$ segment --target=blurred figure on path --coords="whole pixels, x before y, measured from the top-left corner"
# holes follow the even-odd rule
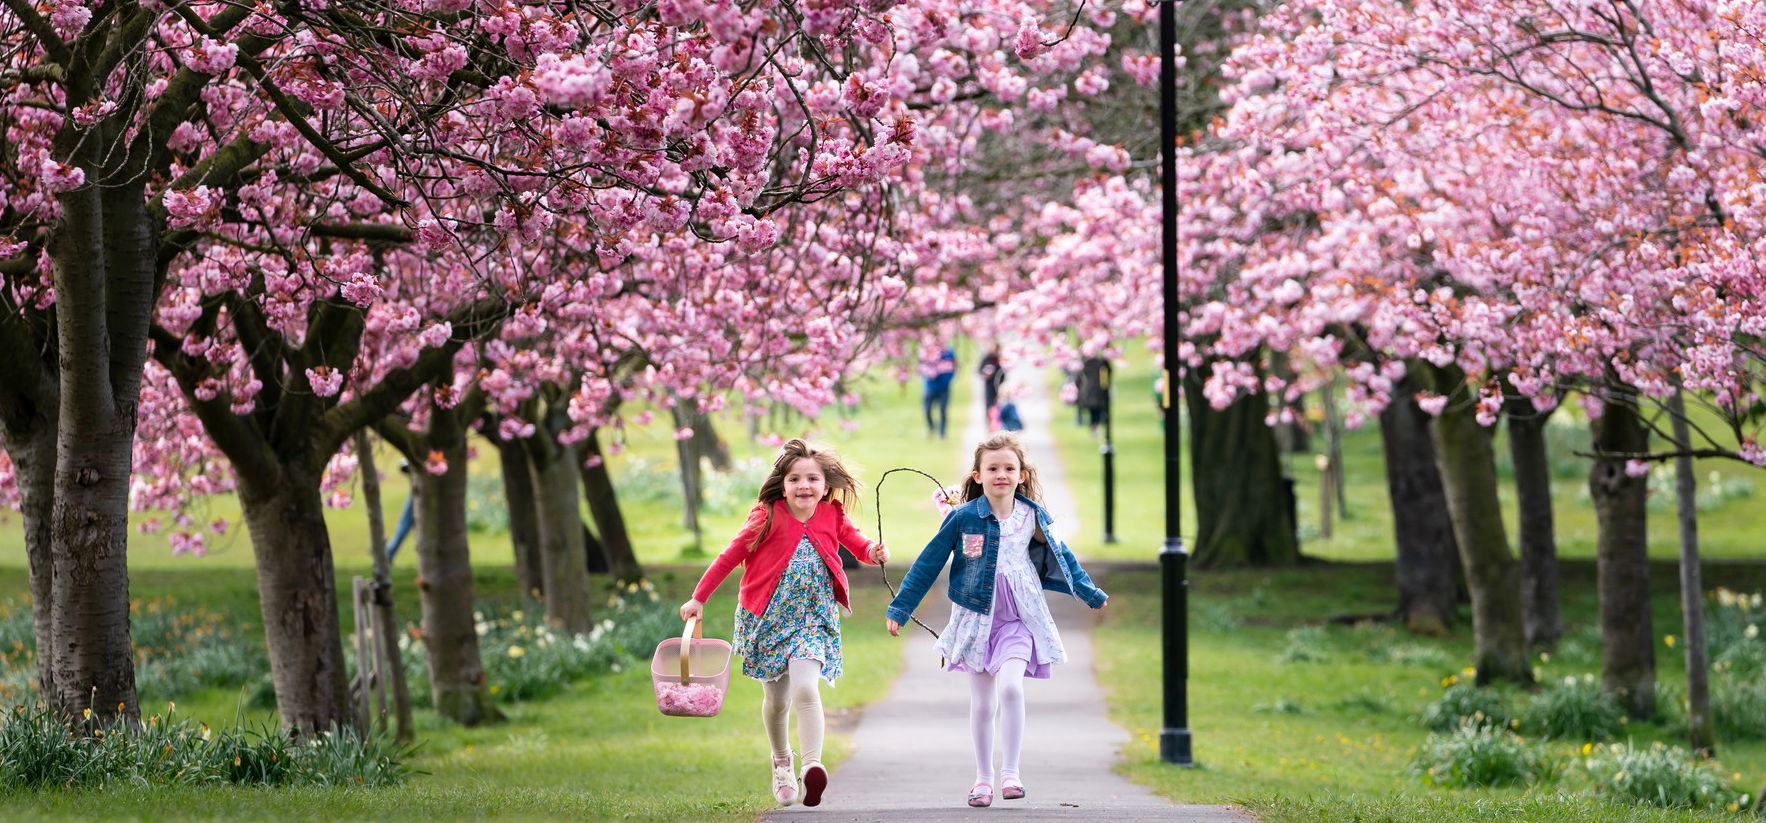
[[[951,384],[957,369],[956,353],[946,344],[935,359],[922,360],[921,372],[924,379],[923,392],[923,410],[928,430],[928,438],[935,434],[940,440],[946,437]],[[933,413],[935,408],[938,414],[935,423]]]
[[[1014,399],[1023,390],[1020,385],[1010,387],[1002,387],[997,408],[996,423],[999,430],[1009,432],[1023,431],[1024,426],[1022,419]]]
[[[1005,373],[1000,356],[1001,350],[999,343],[995,342],[990,347],[980,364],[978,372],[983,382],[985,410],[991,427],[997,429],[1001,427],[997,410],[1000,400],[1000,390],[1005,381]]]
[[[1099,428],[1108,416],[1110,383],[1112,375],[1112,368],[1108,360],[1094,355],[1084,361],[1077,380],[1077,404],[1088,422],[1092,436],[1096,439],[1099,435]]]

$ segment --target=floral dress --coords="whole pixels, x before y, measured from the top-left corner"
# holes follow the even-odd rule
[[[1028,678],[1050,678],[1052,665],[1066,662],[1065,650],[1047,604],[1040,578],[1030,559],[1027,548],[1035,532],[1035,519],[1028,506],[1018,505],[1002,525],[993,598],[989,614],[983,614],[952,603],[950,620],[935,646],[946,658],[948,671],[996,674],[1007,660],[1024,660]]]
[[[776,680],[786,674],[790,661],[808,659],[822,662],[822,677],[832,686],[842,673],[842,659],[838,604],[835,598],[831,577],[824,561],[806,535],[798,544],[763,614],[758,616],[737,605],[733,647],[743,659],[743,675],[763,682]]]

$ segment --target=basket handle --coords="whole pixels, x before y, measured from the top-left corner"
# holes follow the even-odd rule
[[[690,679],[690,659],[691,641],[696,638],[703,638],[703,629],[698,617],[687,618],[679,647],[680,655],[680,665],[681,681],[684,685]]]

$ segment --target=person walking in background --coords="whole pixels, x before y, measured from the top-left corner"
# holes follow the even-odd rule
[[[680,611],[683,621],[703,616],[704,604],[738,564],[742,566],[733,647],[743,659],[742,673],[763,684],[762,719],[772,752],[772,794],[779,805],[819,806],[829,775],[821,760],[825,726],[818,681],[833,684],[842,673],[841,611],[851,614],[847,581],[838,552],[843,546],[862,562],[877,565],[889,558],[883,543],[867,540],[847,516],[844,507],[857,502],[858,486],[834,452],[794,439],[784,444],[760,490],[757,502],[739,533],[711,564]],[[803,770],[794,775],[786,715],[795,709]]]
[[[1025,725],[1024,678],[1049,679],[1052,665],[1066,662],[1066,653],[1046,600],[1045,589],[1073,595],[1095,610],[1105,608],[1109,595],[1094,585],[1071,551],[1052,531],[1052,518],[1040,504],[1040,489],[1034,468],[1026,464],[1024,449],[1014,434],[994,434],[977,446],[971,475],[964,484],[961,500],[909,569],[887,611],[886,630],[897,636],[944,567],[950,565],[948,593],[952,603],[950,620],[935,646],[948,662],[947,671],[968,673],[971,725],[977,777],[967,796],[968,806],[985,807],[993,803],[995,782],[993,768],[995,720],[997,714],[1003,757],[998,782],[1003,800],[1020,799],[1027,794],[1019,769]]]
[[[922,360],[921,371],[924,379],[923,392],[923,410],[927,425],[929,437],[936,435],[940,440],[946,437],[951,384],[957,369],[956,353],[946,344],[935,359]],[[934,409],[938,412],[935,424],[933,413]]]
[[[1104,423],[1109,411],[1109,395],[1112,367],[1108,360],[1102,357],[1094,356],[1084,360],[1077,381],[1077,404],[1089,425],[1090,431],[1095,440],[1099,435],[1099,427]]]
[[[1000,346],[996,341],[990,347],[980,364],[978,371],[983,383],[984,397],[984,407],[991,427],[995,429],[1001,428],[999,416],[997,410],[1000,400],[1000,390],[1005,381],[1005,373],[1002,363]]]
[[[1000,400],[997,409],[997,426],[999,430],[1007,432],[1015,432],[1022,431],[1024,427],[1022,419],[1015,402],[1016,388],[1002,388]]]

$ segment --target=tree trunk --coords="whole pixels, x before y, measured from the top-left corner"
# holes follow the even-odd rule
[[[1628,386],[1607,389],[1603,413],[1592,422],[1596,454],[1602,455],[1594,461],[1589,482],[1598,521],[1598,582],[1603,655],[1602,678],[1604,687],[1616,696],[1629,715],[1642,720],[1655,715],[1654,633],[1649,600],[1646,517],[1647,477],[1633,477],[1626,473],[1627,455],[1644,453],[1648,447],[1648,434]]]
[[[319,477],[298,475],[284,466],[275,476],[241,474],[238,491],[257,561],[260,607],[272,668],[272,675],[283,728],[302,737],[339,727],[355,727],[356,719],[350,697],[341,640],[332,549],[323,515]]]
[[[701,483],[701,463],[692,437],[676,441],[683,495],[683,527],[693,535],[695,555],[703,552],[702,537],[699,519],[699,510],[703,501],[703,491]],[[678,402],[672,411],[677,428],[690,425],[696,417],[696,404],[689,400]]]
[[[585,548],[577,485],[580,459],[574,446],[559,443],[553,432],[542,426],[528,441],[536,498],[541,550],[544,599],[548,619],[553,625],[572,632],[586,632],[591,627],[590,590],[585,561]]]
[[[613,574],[621,582],[635,582],[643,577],[643,570],[638,561],[620,509],[611,476],[598,442],[598,430],[592,430],[584,444],[589,461],[595,465],[585,465],[581,473],[584,494]]]
[[[544,589],[534,486],[527,452],[518,440],[493,440],[500,455],[504,494],[509,517],[510,532],[515,561],[516,575],[523,595],[537,599],[542,598]],[[496,431],[488,426],[487,431]]]
[[[1418,387],[1414,377],[1407,376],[1394,388],[1392,400],[1379,417],[1394,527],[1398,597],[1397,616],[1412,633],[1440,635],[1457,621],[1458,584],[1455,575],[1458,549],[1428,426],[1429,418],[1413,400]]]
[[[449,469],[439,476],[416,468],[412,478],[422,487],[417,497],[417,550],[425,645],[435,710],[443,716],[466,727],[503,719],[490,699],[475,626],[475,592],[467,537],[466,508],[468,465],[464,434],[451,410],[431,409],[430,434],[423,442],[429,451],[441,451]]]
[[[692,442],[694,450],[701,456],[710,462],[714,471],[727,472],[735,467],[728,444],[718,435],[713,422],[709,415],[695,407]]]
[[[80,719],[89,708],[95,725],[139,720],[130,629],[127,558],[128,496],[147,320],[152,310],[158,243],[138,184],[112,188],[84,187],[58,195],[63,213],[49,245],[55,266],[59,368],[62,382],[58,420],[54,495],[51,507],[52,620],[54,627],[51,702],[63,716]]]
[[[1670,401],[1674,436],[1681,454],[1676,458],[1676,491],[1679,526],[1681,603],[1683,614],[1685,659],[1688,681],[1688,717],[1689,747],[1695,752],[1710,756],[1715,754],[1709,695],[1707,653],[1703,609],[1703,598],[1697,529],[1696,478],[1693,457],[1689,454],[1692,444],[1683,391],[1677,389]]]
[[[1333,479],[1332,486],[1334,500],[1339,518],[1347,519],[1349,515],[1346,493],[1346,477],[1343,462],[1342,442],[1344,428],[1342,416],[1336,402],[1336,380],[1334,379],[1323,389],[1324,424],[1329,462],[1328,469]]]
[[[1559,576],[1555,541],[1550,466],[1543,430],[1551,412],[1540,413],[1530,401],[1518,395],[1510,395],[1505,402],[1511,458],[1513,463],[1519,512],[1519,532],[1527,643],[1532,650],[1551,650],[1562,633],[1559,606]]]
[[[1474,406],[1465,400],[1465,375],[1456,367],[1435,370],[1421,363],[1412,366],[1433,372],[1435,390],[1451,398],[1431,427],[1438,467],[1447,497],[1448,508],[1472,600],[1477,682],[1481,686],[1501,679],[1530,685],[1532,678],[1526,647],[1519,568],[1507,541],[1498,493],[1491,431],[1477,423]]]
[[[14,466],[19,490],[29,573],[29,589],[32,600],[38,692],[47,704],[55,694],[53,652],[56,647],[52,612],[54,603],[54,567],[52,553],[52,514],[55,477],[56,429],[53,423],[54,408],[47,408],[48,418],[39,417],[27,426],[7,426],[5,445]]]
[[[369,519],[369,539],[375,583],[373,600],[380,645],[383,651],[382,668],[386,673],[393,696],[396,740],[403,742],[413,739],[412,710],[399,641],[401,633],[395,612],[390,571],[390,561],[386,554],[386,541],[379,478],[374,457],[372,439],[366,429],[355,433],[355,440],[362,479],[364,504]]]
[[[1212,409],[1202,391],[1198,376],[1188,378],[1185,395],[1189,406],[1193,449],[1192,464],[1198,524],[1194,561],[1198,568],[1296,565],[1300,560],[1291,480],[1283,476],[1275,435],[1265,421],[1269,401],[1262,392],[1242,396],[1222,412]]]

